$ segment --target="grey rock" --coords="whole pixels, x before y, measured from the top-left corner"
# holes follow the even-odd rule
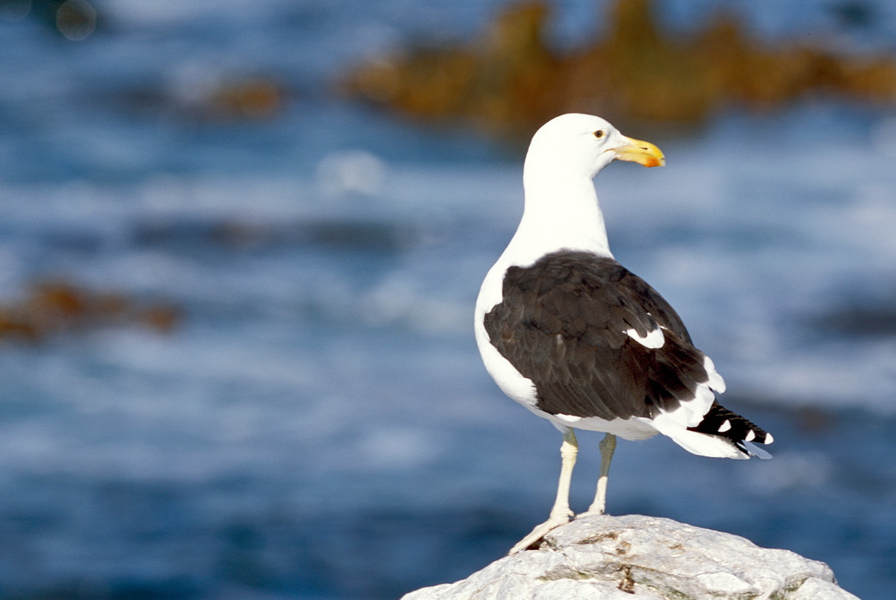
[[[617,517],[602,515],[580,517],[548,534],[538,550],[530,550],[500,559],[462,581],[420,589],[406,595],[402,600],[647,600],[857,600],[855,596],[837,586],[832,570],[824,563],[808,559],[787,550],[762,548],[742,537],[683,524],[667,519],[634,515]]]

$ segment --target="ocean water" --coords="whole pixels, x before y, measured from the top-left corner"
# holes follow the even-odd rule
[[[120,292],[141,302],[172,304],[183,316],[167,334],[132,323],[64,332],[38,343],[0,341],[0,598],[386,599],[419,587],[458,579],[498,558],[550,510],[559,463],[559,433],[501,395],[481,366],[472,336],[472,308],[481,278],[512,235],[521,211],[522,149],[463,129],[418,125],[336,97],[331,84],[340,71],[362,58],[426,35],[466,36],[480,28],[501,2],[469,2],[228,0],[212,3],[97,1],[97,29],[79,43],[64,39],[30,2],[5,3],[0,31],[0,304],[17,303],[36,280],[64,279],[90,290]],[[614,164],[597,181],[616,258],[653,284],[677,309],[729,384],[722,402],[774,433],[773,461],[720,461],[691,456],[665,439],[619,444],[610,483],[609,512],[659,515],[731,532],[828,562],[845,588],[865,599],[890,598],[896,582],[896,155],[896,110],[810,99],[766,115],[724,114],[693,133],[653,137],[668,156],[665,170]],[[781,37],[806,26],[826,30],[847,49],[893,48],[896,22],[888,2],[867,3],[876,19],[847,27],[827,2],[720,3],[682,0],[662,5],[669,27],[686,28],[710,6],[733,6],[763,35]],[[265,77],[280,86],[279,105],[268,119],[238,119],[209,115],[208,98],[223,82]],[[558,2],[557,43],[575,43],[600,24],[591,2]],[[587,508],[598,469],[597,435],[585,435],[573,485],[573,508]]]

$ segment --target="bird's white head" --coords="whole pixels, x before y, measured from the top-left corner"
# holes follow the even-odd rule
[[[545,169],[579,175],[587,175],[590,179],[615,159],[636,162],[647,167],[662,166],[666,163],[662,152],[653,144],[624,136],[606,120],[596,116],[574,113],[559,116],[547,122],[533,136],[526,159],[526,168]]]
[[[626,137],[603,118],[582,114],[567,114],[555,118],[543,125],[534,135],[527,154],[524,167],[525,209],[519,228],[505,254],[513,256],[514,264],[527,264],[528,260],[562,248],[584,250],[611,257],[603,218],[591,179],[608,164],[617,159],[636,162],[645,166],[659,166],[665,163],[662,152],[655,145]]]

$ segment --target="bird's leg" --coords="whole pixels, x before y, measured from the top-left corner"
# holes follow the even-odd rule
[[[569,428],[563,432],[563,442],[561,446],[561,469],[556,498],[548,520],[537,526],[525,537],[510,550],[509,555],[525,550],[540,540],[553,529],[569,522],[573,514],[569,506],[569,495],[572,472],[576,461],[578,450],[578,443],[573,429]]]
[[[604,514],[606,505],[606,495],[610,465],[616,446],[616,436],[608,432],[599,444],[599,448],[601,453],[601,467],[594,501],[585,514]]]

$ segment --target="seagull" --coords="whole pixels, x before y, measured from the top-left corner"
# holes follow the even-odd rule
[[[511,549],[511,554],[533,547],[548,532],[575,517],[569,506],[569,487],[578,451],[575,429],[605,432],[600,444],[601,466],[594,500],[585,514],[604,514],[608,474],[617,439],[640,440],[662,433],[694,455],[740,459],[771,457],[754,444],[771,444],[773,437],[749,421],[718,404],[716,397],[726,388],[711,359],[695,347],[680,316],[649,284],[620,265],[610,250],[604,221],[592,179],[614,160],[632,161],[647,167],[665,166],[665,157],[656,145],[626,137],[603,118],[582,114],[565,114],[549,121],[534,134],[523,165],[524,212],[514,237],[482,282],[475,309],[475,339],[487,370],[504,394],[550,422],[562,432],[560,480],[550,517]]]

